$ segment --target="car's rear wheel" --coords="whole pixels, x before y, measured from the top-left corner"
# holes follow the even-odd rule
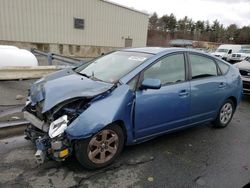
[[[220,109],[219,114],[217,116],[216,120],[214,122],[214,126],[219,128],[223,128],[227,126],[230,123],[233,116],[235,110],[235,106],[232,100],[231,99],[227,99],[223,104],[221,108]]]
[[[104,167],[110,164],[118,157],[121,152],[123,148],[124,142],[124,136],[122,128],[118,125],[114,125],[106,127],[99,132],[88,139],[81,140],[77,142],[76,143],[75,148],[76,156],[79,162],[86,168],[91,169],[95,169]]]

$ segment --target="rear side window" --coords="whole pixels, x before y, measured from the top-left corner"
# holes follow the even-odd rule
[[[189,54],[189,59],[191,64],[192,74],[192,79],[203,78],[205,77],[216,76],[218,75],[217,67],[215,63],[212,59],[202,56],[193,54]]]
[[[221,62],[218,62],[218,65],[222,73],[222,74],[226,74],[227,73],[229,69],[229,65],[226,64]]]

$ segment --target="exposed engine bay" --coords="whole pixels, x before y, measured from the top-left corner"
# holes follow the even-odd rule
[[[24,109],[24,116],[31,124],[25,129],[26,138],[32,141],[36,145],[37,149],[35,156],[38,163],[43,163],[46,158],[50,158],[57,161],[61,161],[68,157],[72,153],[73,149],[72,143],[67,137],[64,132],[68,125],[76,118],[86,109],[88,108],[90,99],[84,98],[77,98],[75,99],[71,99],[62,103],[57,105],[46,113],[42,113],[43,102],[39,102],[33,107],[30,102]]]
[[[72,69],[68,68],[46,76],[36,81],[30,88],[26,105],[23,110],[24,118],[30,122],[25,131],[26,138],[32,141],[37,146],[36,158],[38,163],[43,163],[45,159],[50,158],[59,161],[63,160],[72,154],[73,149],[72,142],[73,139],[68,138],[66,130],[69,126],[75,120],[89,107],[92,100],[97,98],[113,88],[114,84],[95,81],[77,73]],[[82,123],[77,121],[78,124],[81,124],[81,128],[85,128]],[[73,132],[77,132],[78,130],[73,129]]]

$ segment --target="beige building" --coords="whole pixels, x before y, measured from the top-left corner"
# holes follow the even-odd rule
[[[16,45],[16,46],[29,49],[33,47],[43,50],[66,55],[72,55],[86,57],[93,57],[117,48],[146,46],[148,22],[148,15],[145,13],[116,4],[108,1],[100,0],[0,0],[0,44]]]

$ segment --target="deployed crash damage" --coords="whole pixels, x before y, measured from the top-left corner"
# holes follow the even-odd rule
[[[26,107],[23,110],[24,116],[30,123],[25,132],[27,138],[34,142],[37,148],[36,157],[38,163],[43,163],[46,158],[61,161],[71,155],[78,143],[94,135],[104,128],[113,123],[117,122],[121,122],[129,126],[124,129],[129,129],[131,121],[131,117],[132,103],[134,96],[128,85],[119,83],[119,79],[144,61],[150,54],[143,54],[139,56],[137,52],[123,52],[119,51],[100,58],[91,62],[73,69],[66,69],[47,76],[34,83],[30,88]],[[107,140],[103,139],[102,143],[99,143],[98,150],[102,147],[102,151],[106,151],[107,159],[111,158],[111,153],[113,153],[109,147],[116,147],[117,141],[109,140],[111,138],[118,138],[114,134],[115,132],[109,131],[106,138]],[[92,161],[105,161],[110,162],[110,160],[100,160],[101,156],[94,156]],[[100,140],[100,136],[96,135],[96,140]],[[131,132],[125,136],[131,137]],[[122,70],[117,68],[123,67]]]
[[[23,111],[24,111],[24,117],[31,123],[25,131],[27,137],[25,138],[32,140],[37,146],[36,158],[39,163],[43,162],[46,156],[59,161],[63,160],[70,155],[73,149],[71,142],[65,133],[65,131],[70,124],[91,105],[91,101],[101,95],[103,96],[108,91],[113,88],[114,84],[105,83],[91,80],[74,72],[73,70],[67,69],[53,74],[39,80],[31,86],[27,104]]]
[[[61,162],[73,153],[81,165],[89,169],[95,169],[104,167],[112,163],[120,154],[124,145],[134,144],[151,139],[156,136],[186,128],[200,123],[213,122],[215,126],[222,128],[229,124],[242,94],[242,83],[238,69],[220,59],[195,51],[187,49],[141,48],[120,50],[103,56],[73,69],[66,69],[47,76],[39,80],[31,86],[26,107],[24,109],[24,116],[30,123],[26,130],[27,138],[34,142],[37,148],[36,159],[40,164],[46,159],[53,159]],[[209,66],[208,70],[203,70],[196,75],[190,70],[193,65],[198,71],[202,60],[202,66]],[[192,65],[192,61],[197,62]],[[197,78],[198,81],[192,80]]]

